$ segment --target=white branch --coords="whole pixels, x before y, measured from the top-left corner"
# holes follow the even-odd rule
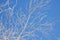
[[[5,4],[0,5],[0,7],[3,7],[9,4],[9,0],[7,0]]]

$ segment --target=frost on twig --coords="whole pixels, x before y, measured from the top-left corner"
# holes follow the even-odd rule
[[[5,14],[4,17],[6,17],[5,25],[7,25],[7,27],[10,27],[3,32],[1,32],[3,33],[2,36],[0,37],[1,40],[4,39],[4,40],[30,40],[31,39],[31,40],[37,40],[37,39],[40,40],[40,39],[43,40],[41,39],[42,37],[40,36],[40,33],[42,33],[42,36],[43,34],[46,35],[46,34],[49,34],[49,32],[51,32],[53,30],[52,23],[51,22],[45,22],[45,23],[42,23],[43,20],[48,17],[43,11],[40,10],[44,10],[44,7],[47,7],[50,4],[51,0],[46,0],[44,1],[44,0],[29,0],[29,5],[26,6],[30,6],[27,9],[28,12],[25,13],[25,11],[22,10],[22,8],[21,9],[19,8],[20,10],[19,10],[15,13],[15,10],[14,9],[15,9],[15,7],[17,7],[18,0],[15,0],[16,2],[15,5],[13,5],[12,7],[9,6],[10,3],[10,1],[6,1],[6,3],[4,5],[1,5],[1,7],[4,7],[5,5],[8,5],[8,9],[5,9],[5,10],[0,11],[2,13],[2,12],[5,12]],[[0,27],[0,30],[2,29],[3,30],[2,27]],[[0,26],[1,26],[1,23]],[[46,33],[46,34],[43,33]],[[26,14],[27,13],[27,15]],[[4,14],[4,13],[3,13]],[[2,20],[2,19],[1,19]],[[41,37],[41,38],[40,37]]]

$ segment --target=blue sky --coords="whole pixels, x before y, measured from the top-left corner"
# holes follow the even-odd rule
[[[42,28],[43,30],[42,31],[40,30],[37,31],[37,30],[33,32],[33,35],[35,36],[35,35],[38,35],[35,37],[36,38],[35,40],[40,40],[41,37],[42,37],[42,40],[58,40],[58,38],[60,38],[60,0],[51,0],[50,4],[48,5],[48,7],[45,8],[44,6],[43,8],[38,8],[33,12],[33,14],[30,16],[30,19],[28,20],[29,15],[31,14],[29,13],[29,3],[31,2],[29,0],[19,0],[17,1],[17,4],[16,4],[16,0],[9,0],[10,3],[9,3],[9,5],[5,5],[5,4],[7,0],[0,0],[0,4],[1,6],[0,6],[0,22],[2,22],[3,25],[4,25],[5,29],[6,30],[6,27],[7,29],[12,28],[13,30],[15,30],[15,26],[18,26],[16,28],[18,28],[18,33],[21,32],[23,29],[22,29],[23,26],[23,28],[25,27],[24,24],[25,23],[25,25],[27,26],[26,30],[24,32],[29,32],[33,30],[32,28],[36,27],[36,28],[41,28],[39,27],[39,24],[44,24],[45,22],[49,24],[49,23],[52,23],[53,30],[52,31],[48,30],[49,35],[44,33],[44,34],[42,32],[45,32],[45,30],[44,30],[46,28],[46,26],[42,26],[43,28]],[[28,36],[24,38],[25,40],[33,40],[33,37],[30,36]],[[44,14],[48,16],[46,18],[44,18],[44,20],[43,20],[41,22],[39,21],[41,18],[40,17],[45,17],[44,15],[41,14]],[[10,13],[9,10],[4,11],[5,9],[9,9],[9,7],[12,8],[14,7],[14,9],[10,10]],[[35,24],[33,27],[30,26],[30,23],[33,22],[33,24]],[[34,8],[34,0],[33,0],[33,2],[32,2],[32,7],[31,8]],[[18,21],[19,18],[21,18],[22,21],[20,23]],[[39,16],[39,18],[38,18],[35,21],[34,18]],[[36,3],[39,2],[40,0],[36,1]],[[26,34],[22,33],[22,36]],[[10,14],[13,14],[11,17]],[[12,25],[10,25],[10,21]],[[39,16],[39,15],[42,15],[42,16]],[[17,5],[15,6],[15,4]],[[23,40],[22,38],[21,40]],[[27,20],[28,20],[28,23]],[[34,23],[33,20],[34,20]],[[38,6],[40,6],[38,5]],[[33,9],[32,10],[33,11]],[[5,34],[3,33],[3,34]],[[12,40],[10,39],[10,40]],[[5,6],[4,5],[5,5]],[[14,7],[15,6],[15,7]],[[41,13],[40,12],[41,12]],[[27,25],[26,24],[27,24]],[[38,36],[38,37],[37,37]],[[26,39],[25,38],[26,38]],[[60,39],[59,40],[60,40]]]

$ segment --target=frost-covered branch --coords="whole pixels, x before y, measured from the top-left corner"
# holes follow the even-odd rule
[[[27,10],[28,12],[26,12],[26,13],[29,13],[26,15],[25,12],[22,10],[22,7],[21,10],[19,10],[15,13],[15,11],[14,11],[15,8],[17,6],[18,0],[16,0],[16,3],[13,5],[13,7],[11,7],[9,5],[10,4],[9,0],[7,0],[7,2],[4,5],[1,5],[1,7],[4,7],[5,5],[8,5],[8,8],[4,10],[0,8],[2,11],[0,11],[1,14],[2,12],[6,12],[5,16],[4,17],[6,16],[6,21],[8,21],[5,23],[8,27],[12,27],[10,29],[7,29],[5,30],[5,33],[3,32],[3,38],[1,38],[7,40],[7,39],[10,40],[10,39],[14,39],[14,40],[26,40],[26,39],[24,39],[24,37],[28,36],[33,38],[38,37],[41,38],[39,36],[35,34],[36,31],[41,31],[42,33],[47,33],[47,31],[51,31],[52,30],[52,27],[51,26],[53,25],[50,23],[49,22],[46,22],[46,23],[41,23],[48,16],[40,11],[39,11],[40,13],[38,13],[38,11],[36,11],[39,8],[39,10],[44,10],[44,7],[48,6],[48,4],[50,3],[50,0],[39,0],[39,2],[37,2],[37,0],[29,0],[30,2],[28,6],[30,7]],[[3,30],[1,26],[2,26],[0,22],[0,31],[1,29]],[[36,11],[36,14],[35,14],[35,11]],[[33,19],[31,17],[33,16]],[[32,21],[29,20],[31,19]],[[37,22],[36,20],[38,20]],[[47,27],[45,28],[45,26]],[[37,16],[34,16],[37,15]],[[13,18],[13,17],[15,17]],[[26,31],[26,30],[28,30]],[[43,40],[41,39],[41,40]],[[14,12],[13,11],[14,11]],[[35,14],[35,15],[34,15]],[[35,22],[36,22],[36,23]]]
[[[3,7],[9,4],[9,0],[7,0],[5,4],[1,4],[0,7]]]

